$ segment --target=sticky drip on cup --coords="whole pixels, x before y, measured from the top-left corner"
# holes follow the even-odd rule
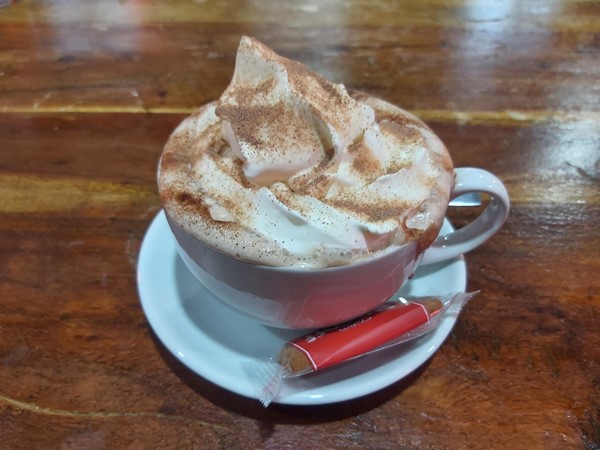
[[[331,327],[314,331],[286,343],[276,357],[260,362],[250,362],[244,365],[244,371],[257,390],[259,399],[264,406],[268,406],[276,397],[282,380],[288,378],[326,369],[341,363],[412,340],[436,329],[446,314],[458,314],[462,308],[477,292],[469,293],[461,292],[439,296],[411,298],[387,303],[367,314],[351,321]]]

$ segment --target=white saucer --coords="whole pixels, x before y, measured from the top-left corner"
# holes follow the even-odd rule
[[[206,379],[226,389],[248,397],[256,398],[255,391],[243,372],[242,362],[268,358],[276,354],[285,342],[303,333],[291,330],[283,330],[267,327],[234,310],[213,296],[193,277],[177,254],[174,240],[162,210],[151,224],[143,241],[138,262],[138,289],[144,311],[154,331],[168,349],[189,368]],[[285,380],[274,403],[306,405],[324,404],[353,399],[379,390],[407,376],[432,356],[449,334],[456,320],[456,316],[446,316],[437,330],[414,342],[368,355],[324,371]],[[464,291],[466,287],[466,266],[463,256],[447,262],[425,266],[416,271],[415,277],[402,288],[398,295],[428,295]],[[446,221],[443,231],[451,230],[451,225]]]

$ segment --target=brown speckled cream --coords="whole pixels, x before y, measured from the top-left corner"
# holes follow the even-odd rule
[[[424,123],[404,110],[362,92],[347,92],[343,86],[332,83],[298,63],[281,57],[254,39],[244,37],[241,42],[233,80],[219,101],[207,104],[182,122],[169,139],[160,162],[158,183],[166,214],[187,232],[212,248],[240,259],[266,265],[322,267],[348,264],[372,253],[418,239],[420,249],[426,248],[436,236],[442,223],[453,182],[453,166],[445,146]]]

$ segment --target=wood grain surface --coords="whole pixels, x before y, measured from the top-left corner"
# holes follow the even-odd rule
[[[108,448],[491,449],[600,449],[600,1],[584,0],[274,1],[185,1],[103,0],[90,2],[13,0],[0,10],[0,449]],[[505,182],[512,199],[512,212],[505,226],[493,239],[467,256],[469,289],[483,291],[461,316],[449,338],[431,360],[412,375],[376,393],[343,403],[314,407],[270,406],[230,393],[191,372],[170,354],[151,330],[139,303],[135,272],[141,241],[153,216],[161,209],[155,179],[158,158],[171,131],[191,110],[219,96],[231,78],[237,44],[242,34],[253,35],[284,55],[301,61],[329,78],[396,103],[422,117],[445,141],[457,166],[478,166],[494,172]],[[478,211],[464,207],[450,214],[457,226],[473,218]]]

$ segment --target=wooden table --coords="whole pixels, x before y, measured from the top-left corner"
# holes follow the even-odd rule
[[[600,2],[587,0],[523,1],[457,0],[397,1],[186,1],[102,0],[91,2],[19,0],[0,9],[0,448],[7,448],[362,448],[384,449],[457,448],[598,449],[600,444]],[[178,122],[196,107],[219,96],[232,76],[236,48],[241,34],[249,34],[337,82],[372,93],[416,113],[440,135],[450,149],[456,166],[478,166],[494,172],[505,182],[513,201],[510,217],[498,236],[467,256],[469,289],[483,291],[464,311],[449,338],[432,359],[410,376],[367,397],[318,407],[273,405],[265,409],[255,400],[235,395],[197,376],[172,356],[155,336],[142,311],[136,288],[136,265],[143,235],[160,207],[155,181],[156,165],[164,143]],[[452,214],[458,226],[476,213],[466,209]]]

